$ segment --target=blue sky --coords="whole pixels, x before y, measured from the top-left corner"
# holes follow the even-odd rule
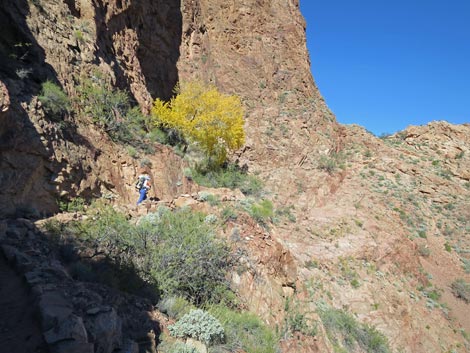
[[[434,120],[446,120],[453,123],[470,123],[470,0],[397,0],[391,1],[369,0],[332,0],[326,1],[300,0],[301,10],[307,24],[307,45],[309,50],[313,77],[328,105],[340,123],[361,125],[377,135],[396,132],[410,125],[422,125]]]

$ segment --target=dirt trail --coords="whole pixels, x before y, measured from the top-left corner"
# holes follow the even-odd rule
[[[37,320],[33,298],[30,294],[24,282],[7,263],[4,257],[0,253],[0,353],[44,353],[48,352],[47,348],[42,336],[39,323]]]

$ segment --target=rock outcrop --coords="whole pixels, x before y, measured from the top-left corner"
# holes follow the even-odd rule
[[[18,219],[14,221],[1,221],[0,235],[1,247],[0,254],[3,269],[3,256],[19,275],[23,276],[32,297],[30,307],[21,309],[39,313],[39,322],[32,320],[25,325],[24,330],[28,333],[34,332],[37,336],[32,339],[28,347],[32,351],[65,353],[70,352],[90,353],[97,352],[135,352],[138,345],[146,348],[148,352],[155,352],[156,341],[154,336],[161,331],[160,322],[151,319],[153,308],[148,300],[120,293],[101,285],[74,281],[60,261],[56,253],[48,244],[46,240],[47,235],[40,230],[37,225],[26,219]],[[5,327],[6,332],[10,329],[12,335],[17,335],[15,328],[19,323],[8,322],[9,327]],[[18,302],[22,304],[27,292],[16,292]],[[15,280],[17,275],[11,274],[9,281]],[[29,327],[36,324],[35,331]],[[153,337],[148,335],[154,333]]]

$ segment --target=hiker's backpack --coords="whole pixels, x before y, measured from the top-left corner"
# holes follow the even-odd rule
[[[140,176],[135,185],[135,187],[138,191],[139,190],[143,187],[145,180],[146,180],[145,177],[142,176],[141,178]]]

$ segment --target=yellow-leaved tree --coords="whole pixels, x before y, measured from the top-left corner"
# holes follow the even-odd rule
[[[157,98],[154,103],[152,111],[154,121],[158,125],[174,129],[180,132],[185,139],[198,145],[208,158],[209,164],[219,166],[226,160],[228,150],[233,151],[239,149],[245,143],[244,122],[243,117],[244,113],[240,98],[236,96],[222,94],[213,86],[196,81],[179,83],[175,88],[175,96],[167,102],[161,100]]]

